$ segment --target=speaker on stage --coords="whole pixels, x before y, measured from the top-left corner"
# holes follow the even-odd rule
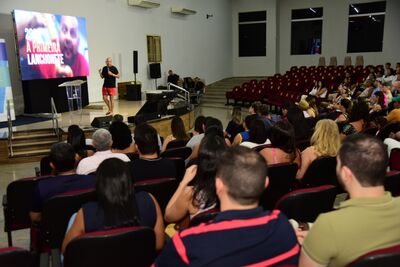
[[[105,116],[103,117],[98,117],[94,118],[92,122],[91,121],[91,126],[95,128],[104,128],[109,126],[112,120],[112,116]]]
[[[138,73],[138,52],[139,51],[135,50],[133,52],[133,73],[136,74]]]
[[[161,67],[160,63],[153,63],[149,65],[150,71],[150,78],[155,79],[161,78]]]

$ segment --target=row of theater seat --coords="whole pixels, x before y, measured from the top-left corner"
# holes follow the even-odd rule
[[[383,69],[382,65],[375,66],[369,65],[364,68],[360,66],[355,67],[351,66],[336,66],[338,67],[331,66],[325,67],[321,66],[317,67],[314,66],[308,67],[303,66],[299,68],[294,66],[288,71],[284,75],[278,74],[259,81],[253,80],[244,83],[240,86],[236,86],[230,91],[226,92],[227,104],[230,104],[230,99],[234,100],[234,105],[241,101],[244,106],[247,102],[262,101],[273,106],[280,106],[286,102],[295,102],[300,100],[301,95],[306,94],[312,89],[316,82],[320,81],[324,82],[329,92],[335,91],[339,84],[343,82],[346,72],[350,74],[352,82],[360,84],[366,79],[370,72],[370,67],[382,73]]]

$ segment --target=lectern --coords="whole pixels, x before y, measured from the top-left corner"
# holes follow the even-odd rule
[[[87,81],[79,80],[75,80],[71,81],[65,82],[59,85],[58,87],[64,87],[66,88],[66,92],[68,103],[68,107],[70,112],[74,110],[74,100],[76,100],[77,104],[77,109],[80,110],[82,109],[81,89],[81,85],[85,83]]]

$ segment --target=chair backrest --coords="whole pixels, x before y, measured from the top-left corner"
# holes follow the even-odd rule
[[[40,249],[43,250],[43,247],[48,247],[52,249],[56,248],[60,248],[65,235],[70,217],[80,209],[82,205],[90,201],[96,201],[96,192],[92,189],[90,190],[80,190],[68,192],[58,195],[46,201],[43,207],[41,224],[40,229],[40,235],[38,240]]]
[[[156,199],[164,215],[166,206],[178,187],[178,181],[174,178],[159,178],[161,179],[144,180],[137,182],[134,184],[136,192],[144,191],[149,193],[153,195]]]
[[[396,245],[391,247],[375,250],[367,253],[361,256],[346,266],[349,267],[387,267],[398,266],[400,259],[400,245]]]
[[[332,56],[331,58],[330,56],[330,61],[329,66],[337,66],[337,57],[336,56]]]
[[[352,63],[351,56],[345,56],[344,61],[344,66],[348,66],[352,65]]]
[[[389,164],[390,170],[395,170],[400,171],[400,148],[393,148],[391,151],[389,160]]]
[[[14,247],[8,247],[4,248],[0,248],[0,266],[5,267],[33,267],[34,263],[33,258],[29,251],[20,248]]]
[[[182,140],[174,140],[170,141],[167,145],[166,150],[170,149],[177,148],[185,147],[187,142],[188,141]]]
[[[321,56],[319,57],[318,66],[325,66],[326,65],[325,58],[324,56]]]
[[[174,164],[176,169],[176,179],[179,183],[183,178],[186,170],[185,160],[181,158],[178,158],[172,157],[167,159],[171,160]]]
[[[384,185],[385,186],[385,190],[391,192],[392,196],[400,196],[400,171],[389,171],[391,172],[387,172]]]
[[[20,179],[12,182],[7,186],[7,192],[3,199],[4,223],[6,232],[16,230],[28,228],[31,226],[31,220],[29,214],[31,208],[35,187],[38,180],[51,178],[48,176],[42,176],[40,177],[32,177]]]
[[[331,211],[333,207],[337,191],[335,186],[331,185],[322,186],[311,188],[295,190],[285,195],[276,203],[275,208],[281,210],[288,218],[293,219],[299,222],[314,222],[320,213]]]
[[[271,210],[279,199],[281,197],[292,190],[298,168],[297,163],[285,163],[281,164],[276,164],[268,166],[269,185],[264,191],[260,199],[260,206],[267,210]]]
[[[302,187],[312,187],[329,184],[334,185],[338,185],[336,173],[336,157],[321,157],[316,159],[310,164],[303,177],[301,181]]]
[[[178,148],[174,148],[166,150],[163,152],[162,152],[160,156],[163,157],[177,157],[181,158],[185,160],[191,155],[192,151],[193,150],[189,147],[182,147]]]
[[[85,234],[71,241],[68,245],[65,252],[64,263],[64,267],[85,267],[90,266],[103,267],[116,266],[123,267],[140,266],[147,267],[151,265],[155,257],[155,235],[152,229],[145,227],[128,227],[103,231],[99,231]]]
[[[364,64],[364,60],[363,55],[357,55],[356,57],[355,66],[363,66]]]
[[[128,157],[130,160],[131,161],[135,161],[133,160],[139,159],[139,154],[137,153],[125,153]]]

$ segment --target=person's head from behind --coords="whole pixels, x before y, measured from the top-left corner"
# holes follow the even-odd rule
[[[215,177],[217,165],[217,162],[221,155],[227,148],[224,138],[215,132],[213,131],[206,134],[202,140],[199,147],[199,153],[197,159],[198,168],[197,169],[196,175],[192,183],[194,189],[193,196],[193,204],[197,205],[201,202],[205,202],[206,207],[215,203],[217,199],[215,191]]]
[[[346,137],[339,151],[336,170],[339,182],[345,186],[346,190],[351,190],[360,186],[365,188],[370,187],[383,186],[386,173],[386,169],[388,164],[388,157],[386,149],[383,143],[375,137],[363,134],[354,134]]]
[[[172,70],[169,70],[168,73],[168,75],[173,75],[174,74]]]
[[[205,117],[201,115],[197,117],[194,124],[194,131],[200,134],[203,133],[204,133],[204,126],[203,128],[205,121]]]
[[[72,64],[75,59],[76,54],[78,53],[79,43],[79,31],[78,18],[71,16],[62,16],[60,23],[60,47],[63,54],[65,63]]]
[[[104,129],[99,129],[95,131],[92,136],[92,143],[93,145],[96,149],[96,151],[103,151],[110,150],[113,142],[112,139],[111,133],[108,130]]]
[[[340,110],[341,108],[342,112],[346,112],[346,113],[350,111],[352,104],[351,100],[344,98],[343,97],[340,101]]]
[[[252,208],[258,205],[259,199],[268,183],[267,172],[267,166],[264,158],[258,153],[248,148],[240,146],[236,146],[228,149],[223,153],[217,165],[216,180],[216,191],[221,203],[221,209],[230,204],[242,206],[246,206]]]
[[[333,120],[327,119],[322,119],[317,122],[314,132],[311,138],[310,143],[314,147],[317,157],[322,156],[336,156],[338,152],[340,145],[340,135],[339,130],[337,124]]]
[[[383,109],[385,105],[384,98],[384,93],[382,91],[379,91],[375,92],[372,98],[371,97],[372,102],[378,104],[379,104]]]
[[[118,122],[113,122],[109,127],[109,132],[111,133],[112,137],[112,142],[113,140],[112,147],[114,149],[123,150],[128,148],[131,145],[132,141],[132,137],[131,132],[128,126],[123,122],[117,121]]]
[[[84,150],[86,146],[85,137],[83,130],[77,125],[70,125],[68,128],[67,143],[71,144],[74,149],[75,152],[78,153],[80,151]]]
[[[134,195],[134,190],[133,181],[126,163],[119,159],[115,158],[111,158],[103,161],[99,166],[96,172],[96,191],[98,198],[99,205],[101,206],[104,212],[105,227],[118,227],[138,224],[138,218],[133,207]]]
[[[50,164],[53,169],[57,172],[59,173],[73,171],[75,168],[75,152],[71,144],[67,143],[57,143],[53,145],[52,146],[50,152],[49,159],[50,157]]]
[[[294,153],[295,149],[295,135],[293,126],[289,122],[285,121],[278,121],[275,125],[271,127],[270,137],[271,145],[272,147],[281,149],[282,150],[287,153]]]
[[[115,114],[112,118],[112,122],[118,122],[116,121],[120,122],[123,122],[123,116],[120,114]]]
[[[187,140],[188,138],[188,136],[186,132],[183,120],[178,116],[175,116],[171,121],[171,129],[173,137],[177,140]]]
[[[261,116],[266,117],[270,116],[270,114],[269,109],[267,104],[262,104],[260,107],[259,112]]]
[[[205,132],[206,132],[208,128],[213,127],[215,127],[219,129],[223,132],[223,127],[222,123],[219,119],[211,117],[207,117],[205,121],[204,128]]]
[[[369,113],[369,109],[368,104],[364,101],[357,101],[353,106],[350,113],[349,120],[351,122],[362,120],[366,121],[368,119]]]
[[[263,121],[259,119],[256,119],[252,124],[249,131],[250,138],[249,136],[249,141],[258,144],[263,144],[266,142],[268,135],[268,134],[267,130]]]
[[[231,118],[233,122],[239,125],[241,125],[243,121],[242,117],[242,113],[241,108],[240,106],[234,106],[232,111]]]
[[[287,115],[288,121],[293,125],[295,133],[296,138],[300,139],[302,138],[306,138],[308,134],[307,130],[309,129],[309,125],[305,117],[303,112],[298,106],[294,105],[293,106],[289,108]]]
[[[256,114],[253,114],[246,116],[244,121],[243,128],[247,131],[251,128],[254,121],[258,119],[258,115]]]
[[[261,106],[261,102],[257,101],[255,102],[253,102],[249,108],[249,115],[256,114],[260,113],[259,112],[259,110]]]
[[[145,124],[141,124],[135,127],[134,132],[134,140],[140,155],[152,155],[157,154],[159,150],[158,141],[158,135],[156,129],[150,125],[146,123]]]

